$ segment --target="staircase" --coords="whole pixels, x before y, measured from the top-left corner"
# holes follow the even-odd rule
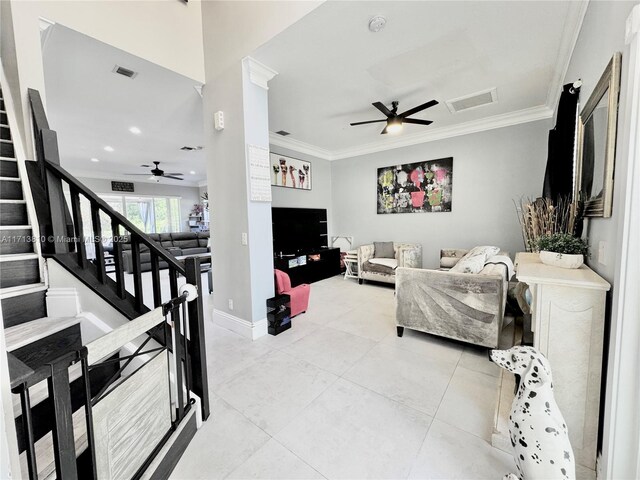
[[[52,375],[52,364],[65,357],[71,361],[82,346],[80,318],[59,318],[47,316],[46,299],[47,286],[43,278],[43,261],[38,252],[38,244],[28,212],[24,184],[21,178],[4,99],[0,88],[0,300],[12,391],[22,393],[14,395],[14,417],[23,472],[37,473],[37,478],[46,478],[54,474],[56,470],[52,431],[56,428],[56,413],[61,413],[49,399],[49,379]],[[67,385],[71,392],[71,406],[76,442],[76,454],[80,455],[86,448],[83,397],[79,395],[84,387],[80,363],[62,366],[68,376]],[[33,461],[31,465],[26,451],[32,447]],[[28,393],[23,389],[26,381]],[[97,385],[100,379],[94,378]]]
[[[183,265],[60,166],[56,135],[49,127],[39,93],[29,90],[37,161],[26,160],[20,142],[14,143],[10,125],[17,120],[12,115],[10,98],[5,99],[0,86],[0,302],[8,361],[18,447],[23,476],[33,479],[107,478],[128,467],[134,478],[140,478],[154,462],[168,474],[195,432],[195,428],[180,428],[196,423],[191,392],[197,394],[203,420],[209,416],[202,300],[192,301],[178,291],[178,279],[182,277],[201,291],[199,259],[188,259]],[[130,322],[83,346],[80,317],[51,317],[47,311],[47,262],[56,262]],[[134,272],[132,292],[126,289],[119,238],[123,235],[131,237]],[[144,304],[140,258],[142,251],[150,251],[152,268],[150,282],[153,286],[153,311]],[[115,272],[107,274],[104,261],[102,229],[106,218],[110,229],[109,236],[114,248]],[[160,385],[163,379],[167,384],[162,402],[142,408],[150,397],[146,389]],[[167,265],[171,299],[161,298],[160,265]],[[135,352],[127,356],[119,350],[141,335],[146,338]],[[155,437],[149,437],[145,426],[169,411],[161,428],[155,423]],[[104,429],[106,425],[131,425],[132,421],[139,429],[128,427],[126,435]],[[126,370],[133,360],[139,361],[144,355],[152,359],[132,372]],[[90,206],[91,225],[83,225],[81,204]],[[96,255],[89,259],[85,243],[92,236]],[[131,385],[141,397],[127,408],[119,407],[134,396]],[[144,443],[133,449],[128,443],[137,438]],[[153,449],[142,455],[137,451],[150,444]],[[143,351],[145,345],[153,338],[159,342]],[[154,368],[160,377],[148,375]],[[93,409],[99,417],[94,426]],[[169,377],[174,393],[169,393]]]

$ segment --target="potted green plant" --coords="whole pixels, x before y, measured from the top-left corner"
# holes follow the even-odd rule
[[[558,234],[545,235],[541,236],[537,242],[541,262],[548,265],[564,268],[579,268],[584,262],[584,257],[589,255],[589,246],[586,240],[578,238],[566,233],[556,233]]]

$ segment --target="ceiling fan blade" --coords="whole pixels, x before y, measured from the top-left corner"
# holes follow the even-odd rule
[[[359,122],[350,123],[351,126],[355,126],[359,125],[368,124],[374,123],[387,122],[387,119],[381,119],[379,120],[375,120]]]
[[[140,173],[126,173],[123,175],[136,176],[148,176],[151,174],[147,173],[142,174]]]
[[[170,175],[169,175],[166,174],[162,176],[165,178],[169,178],[177,180],[181,180],[181,181],[185,179],[178,177]]]
[[[434,121],[417,119],[404,118],[402,121],[404,123],[416,124],[423,125],[430,125]]]
[[[438,103],[440,103],[435,100],[431,100],[431,101],[425,103],[421,105],[415,107],[400,114],[399,116],[403,118],[405,118],[411,115],[438,104]]]
[[[375,102],[371,104],[384,114],[384,115],[388,117],[393,116],[393,112],[388,109],[383,103],[379,102]]]
[[[185,174],[182,173],[164,173],[164,176],[181,176]]]
[[[387,131],[387,126],[385,126],[383,130],[382,129],[381,134],[385,134],[389,133]]]

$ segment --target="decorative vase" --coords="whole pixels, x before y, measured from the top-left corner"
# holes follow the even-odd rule
[[[547,251],[540,251],[539,254],[541,262],[547,265],[563,268],[576,269],[583,265],[584,261],[584,255],[580,254],[565,254]]]

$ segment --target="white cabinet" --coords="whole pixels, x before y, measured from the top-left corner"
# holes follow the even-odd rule
[[[534,346],[548,358],[552,367],[555,398],[565,418],[577,463],[591,469],[595,468],[601,387],[606,292],[610,289],[610,284],[584,265],[578,269],[565,269],[541,264],[537,253],[518,253],[516,257],[516,275],[518,280],[528,284],[532,295],[532,328],[534,335]]]

